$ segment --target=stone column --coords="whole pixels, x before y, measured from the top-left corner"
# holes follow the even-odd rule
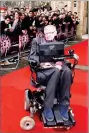
[[[87,3],[88,5],[87,1],[85,2],[84,3],[84,11],[83,24],[83,29],[82,33],[85,34],[86,34],[88,30],[87,31],[88,25],[88,7]]]
[[[60,0],[62,1],[51,1],[51,6],[53,10],[59,9],[59,10],[65,6],[66,5],[68,5],[68,11],[71,11],[72,7],[72,1],[66,1]]]
[[[72,11],[72,1],[67,1],[66,5],[68,5],[68,11]]]
[[[51,5],[53,11],[54,10],[56,9],[56,1],[51,1]]]
[[[86,22],[87,22],[85,15],[85,9],[86,3],[83,1],[80,2],[79,0],[79,4],[78,8],[79,10],[78,11],[78,15],[80,19],[80,23],[77,27],[77,36],[78,38],[82,38],[82,36],[85,32],[86,26],[87,26]]]

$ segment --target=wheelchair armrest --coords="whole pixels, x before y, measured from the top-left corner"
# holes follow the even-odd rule
[[[31,60],[30,59],[29,64],[34,67],[37,66],[37,62],[35,60]]]
[[[31,68],[31,69],[36,70],[39,66],[36,60],[32,60],[28,61],[29,64]]]

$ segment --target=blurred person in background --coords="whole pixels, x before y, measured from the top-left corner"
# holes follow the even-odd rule
[[[7,13],[6,8],[2,7],[1,9],[0,7],[0,21],[4,21],[5,19],[6,13],[6,11]]]
[[[68,12],[68,6],[66,5],[64,6],[65,14],[69,13]]]
[[[62,14],[65,13],[65,9],[63,8],[62,8],[60,13]]]
[[[25,12],[25,10],[22,6],[22,8],[20,8],[20,12],[23,13]]]
[[[7,34],[8,36],[8,31],[10,27],[10,25],[11,19],[9,15],[5,16],[5,18],[3,21],[2,20],[0,24],[1,28],[1,35]]]

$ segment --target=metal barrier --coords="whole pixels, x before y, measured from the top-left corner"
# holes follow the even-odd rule
[[[1,35],[3,36],[0,36],[0,58],[1,70],[5,70],[9,69],[7,70],[11,69],[15,69],[17,68],[19,63],[20,57],[24,56],[23,55],[22,53],[29,53],[30,49],[30,43],[29,36],[27,35],[21,35],[19,36],[19,40],[15,42],[11,41],[14,39],[9,39],[11,38],[5,35]],[[12,65],[15,64],[15,66],[13,67],[10,66]],[[14,59],[15,59],[15,62],[11,61]],[[3,63],[3,62],[7,62],[8,63]],[[6,67],[6,68],[3,67],[7,66]],[[9,63],[8,61],[9,59]]]
[[[69,39],[76,39],[76,28],[75,24],[71,25],[69,23],[65,23],[64,26],[65,27],[63,32],[62,27],[62,25],[59,25],[57,38],[58,40],[59,41],[67,39],[71,40]],[[69,27],[71,27],[70,29],[69,31]]]

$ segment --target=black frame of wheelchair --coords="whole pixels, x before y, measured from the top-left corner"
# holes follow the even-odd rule
[[[58,127],[62,128],[61,127],[65,129],[69,129],[74,126],[75,126],[76,122],[74,118],[74,115],[72,110],[69,106],[69,120],[67,121],[63,121],[62,115],[61,117],[58,107],[59,109],[59,103],[58,103],[56,98],[55,97],[53,110],[54,118],[55,118],[54,121],[51,122],[47,121],[42,111],[43,111],[44,108],[43,103],[45,97],[45,93],[44,92],[46,87],[38,84],[35,80],[34,82],[34,77],[31,77],[31,84],[37,89],[34,91],[29,90],[31,89],[26,89],[25,92],[25,97],[24,108],[26,111],[30,111],[30,117],[33,117],[34,116],[34,112],[35,114],[38,110],[40,119],[43,123],[44,127]],[[60,59],[74,59],[74,63],[72,64],[68,61],[66,62],[68,66],[73,72],[73,75],[74,73],[75,66],[78,64],[78,57],[74,56],[77,54],[74,54],[74,50],[69,50],[69,54],[67,55],[65,55],[59,58],[55,58],[54,60],[56,61],[60,61]],[[32,73],[36,72],[36,67],[34,66],[38,66],[37,65],[35,61],[33,63],[33,61],[29,63],[31,70]],[[74,75],[73,76],[74,79]]]

